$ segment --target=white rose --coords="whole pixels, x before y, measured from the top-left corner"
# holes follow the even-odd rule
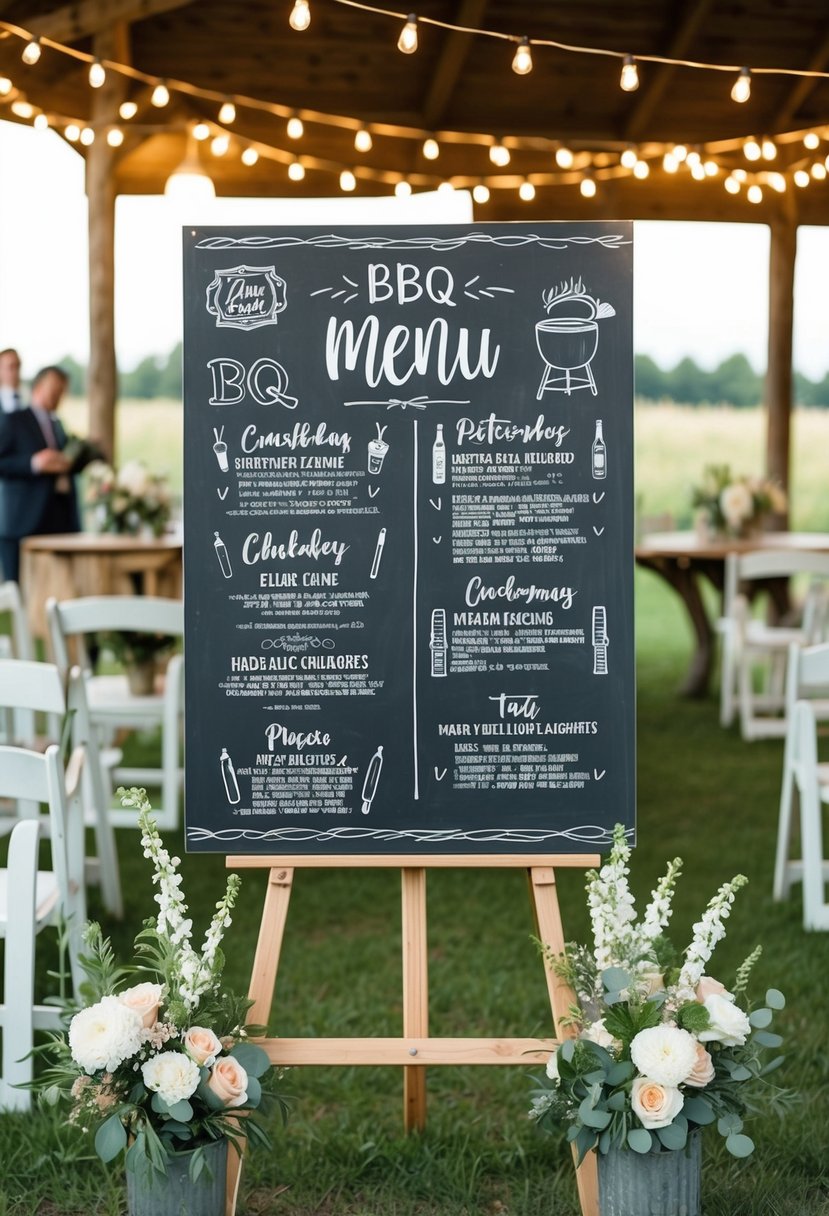
[[[200,1078],[200,1067],[187,1055],[181,1052],[169,1051],[153,1056],[142,1065],[142,1072],[144,1083],[149,1090],[156,1092],[170,1106],[181,1100],[190,1098],[197,1088]]]
[[[117,483],[119,487],[125,490],[134,497],[139,498],[145,494],[149,487],[149,475],[144,465],[140,461],[134,460],[124,465],[117,474]]]
[[[581,1032],[579,1037],[583,1040],[590,1041],[607,1050],[612,1050],[619,1046],[619,1041],[612,1036],[606,1029],[603,1019],[599,1019],[584,1028]]]
[[[633,1111],[647,1129],[656,1129],[668,1126],[682,1109],[684,1102],[683,1096],[676,1087],[664,1085],[648,1077],[639,1076],[633,1080],[631,1095],[631,1103]]]
[[[726,521],[732,528],[736,528],[752,516],[754,508],[753,498],[749,487],[741,482],[736,482],[723,490],[720,496],[719,504]]]
[[[141,1016],[134,1010],[125,1005],[115,996],[106,996],[96,1004],[81,1011],[73,1017],[69,1029],[69,1045],[73,1060],[90,1075],[100,1070],[112,1072],[126,1060],[136,1053],[141,1045],[143,1025]]]
[[[548,1059],[546,1067],[546,1074],[549,1079],[558,1082],[559,1078],[559,1072],[557,1056],[557,1052],[553,1052]]]
[[[750,1023],[746,1014],[728,999],[718,994],[711,994],[704,1000],[704,1006],[710,1017],[710,1027],[697,1035],[700,1042],[718,1042],[725,1046],[739,1046],[744,1044],[750,1032]]]
[[[660,1025],[639,1032],[630,1043],[631,1059],[640,1073],[663,1086],[676,1086],[683,1082],[692,1070],[697,1059],[697,1043],[693,1035],[678,1027],[671,1025]]]

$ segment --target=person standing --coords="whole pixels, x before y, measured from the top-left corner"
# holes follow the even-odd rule
[[[21,361],[17,351],[11,347],[0,351],[0,409],[4,413],[13,413],[23,408],[20,380]]]
[[[77,471],[62,450],[66,444],[66,434],[56,412],[68,384],[68,376],[60,367],[50,366],[39,371],[32,382],[30,407],[0,416],[0,557],[6,579],[19,581],[19,549],[22,538],[33,535],[76,532],[80,530],[79,512],[72,472]]]

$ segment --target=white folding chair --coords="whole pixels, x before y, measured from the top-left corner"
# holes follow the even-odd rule
[[[161,769],[115,768],[114,777],[125,784],[161,785],[161,803],[155,814],[158,826],[164,830],[178,828],[181,773],[179,761],[182,706],[182,656],[176,653],[168,662],[161,691],[147,696],[135,696],[130,691],[124,675],[92,675],[84,641],[85,634],[125,631],[183,637],[183,606],[180,601],[142,596],[83,597],[60,603],[51,598],[47,603],[47,616],[55,661],[63,672],[69,669],[71,644],[77,646],[77,659],[84,671],[90,720],[93,726],[110,737],[117,728],[145,729],[160,726],[162,734]],[[121,810],[112,813],[112,822],[117,826],[135,826],[135,813]]]
[[[722,618],[719,623],[722,641],[721,697],[720,718],[722,726],[729,726],[738,711],[742,737],[747,740],[785,736],[785,664],[790,644],[806,645],[822,640],[820,630],[826,628],[826,582],[829,578],[829,554],[772,550],[726,555]],[[804,604],[802,624],[798,627],[770,625],[752,616],[749,595],[745,593],[751,584],[798,575],[808,575],[812,580]],[[754,683],[759,668],[763,671],[764,683],[761,691],[755,690]]]
[[[40,826],[39,820],[23,820],[13,830],[7,867],[0,871],[0,937],[6,939],[3,1003],[0,1014],[3,1036],[3,1084],[0,1095],[13,1108],[27,1107],[27,1094],[8,1088],[31,1080],[31,1061],[20,1058],[29,1050],[33,1029],[60,1029],[60,1011],[51,1006],[34,1004],[31,979],[33,972],[31,937],[59,919],[65,924],[73,992],[78,996],[82,977],[79,956],[86,913],[83,874],[83,824],[67,796],[58,746],[51,745],[44,754],[0,744],[0,797],[37,801],[48,806],[52,870],[37,870],[37,836]]]
[[[8,614],[10,621],[10,631],[0,635],[0,657],[30,660],[34,658],[34,647],[27,616],[18,585],[11,581],[0,583],[0,613]],[[5,718],[0,725],[0,736],[4,742],[25,742],[28,746],[35,740],[35,726],[34,715],[29,711],[18,709],[14,714],[13,723],[11,727]]]
[[[829,715],[829,643],[803,649],[793,646],[790,651],[786,692],[791,711],[788,715],[779,816],[773,892],[776,901],[787,898],[793,882],[803,880],[804,923],[807,928],[829,928],[829,912],[823,898],[823,886],[829,875],[829,865],[823,858],[821,802],[829,802],[829,763],[819,764],[817,746],[817,722]],[[801,858],[794,860],[790,859],[795,790],[799,798]]]
[[[0,658],[0,713],[10,714],[20,708],[31,713],[45,713],[61,726],[71,714],[71,732],[75,755],[81,754],[84,760],[82,772],[84,824],[94,830],[96,851],[94,856],[86,859],[86,879],[99,882],[105,906],[110,913],[119,918],[124,913],[113,821],[109,814],[111,780],[108,771],[121,756],[117,751],[104,752],[100,749],[96,733],[91,724],[86,699],[86,687],[79,668],[72,668],[65,681],[55,664]],[[18,814],[31,817],[38,814],[37,803],[27,800],[18,804]],[[0,819],[0,834],[14,824]],[[15,744],[27,741],[12,739]]]

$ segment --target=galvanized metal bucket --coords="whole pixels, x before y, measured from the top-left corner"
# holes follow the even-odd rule
[[[150,1179],[127,1170],[128,1216],[224,1216],[227,1166],[227,1140],[218,1140],[204,1147],[206,1166],[195,1183],[189,1177],[190,1162],[195,1150],[176,1154],[168,1160],[166,1178],[154,1173]]]
[[[607,1154],[598,1156],[600,1216],[700,1216],[701,1133],[697,1130],[690,1135],[685,1149],[640,1155],[634,1151],[613,1149]]]

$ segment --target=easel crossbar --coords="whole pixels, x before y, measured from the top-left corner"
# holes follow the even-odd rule
[[[511,1038],[414,1038],[351,1037],[347,1038],[277,1038],[256,1040],[266,1050],[272,1063],[279,1066],[332,1065],[358,1066],[367,1065],[431,1066],[446,1065],[544,1065],[557,1044],[555,1039]]]
[[[573,854],[514,854],[470,855],[445,854],[439,855],[415,854],[362,855],[257,855],[229,855],[226,859],[227,869],[303,869],[364,869],[381,868],[396,869],[419,868],[433,869],[462,868],[486,869],[495,868],[525,869],[551,866],[557,869],[590,869],[602,865],[602,857],[595,853]]]

